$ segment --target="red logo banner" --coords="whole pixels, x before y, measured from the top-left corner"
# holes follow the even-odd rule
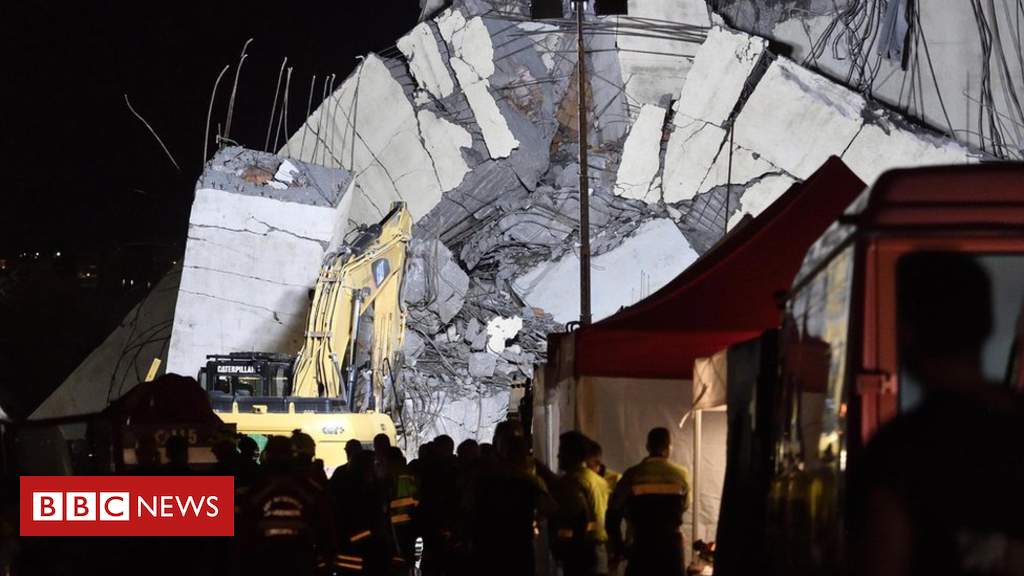
[[[20,478],[20,534],[27,536],[234,536],[233,502],[234,485],[232,476],[189,477],[155,476],[26,476]]]

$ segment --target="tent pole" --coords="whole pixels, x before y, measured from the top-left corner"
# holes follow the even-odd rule
[[[702,439],[702,416],[703,410],[698,409],[694,411],[694,457],[692,473],[692,483],[691,490],[692,498],[691,503],[692,533],[690,541],[684,550],[684,558],[689,558],[692,553],[692,547],[698,538],[698,520],[699,498],[700,492],[699,488]]]

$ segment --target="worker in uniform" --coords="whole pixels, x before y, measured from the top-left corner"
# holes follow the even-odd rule
[[[353,450],[347,464],[337,469],[330,480],[335,504],[335,520],[338,531],[338,549],[334,564],[336,576],[356,575],[381,575],[386,573],[389,562],[386,550],[390,525],[377,503],[378,497],[378,485],[374,475],[373,453],[361,450]]]
[[[562,565],[564,576],[594,576],[607,574],[607,564],[605,518],[608,502],[607,483],[586,465],[588,438],[579,432],[572,431],[561,435],[558,456],[559,467],[566,473],[557,481],[554,495],[557,506],[550,529],[553,552]]]
[[[621,474],[607,467],[603,462],[603,450],[600,444],[596,441],[590,440],[588,448],[587,466],[601,477],[607,482],[609,489],[609,493],[613,492],[621,476]]]
[[[606,523],[614,564],[626,553],[628,564],[625,572],[626,576],[680,576],[683,568],[683,537],[680,529],[683,515],[690,502],[690,478],[687,470],[670,462],[671,438],[668,429],[659,427],[649,431],[646,446],[649,456],[623,474],[609,501]],[[631,545],[627,547],[622,538],[621,525],[623,517],[628,522],[632,539]]]
[[[481,470],[467,496],[469,537],[472,544],[472,573],[499,576],[533,576],[537,573],[534,546],[537,515],[550,513],[555,505],[545,485],[529,468],[529,449],[524,438],[520,436],[511,436],[505,444],[501,462],[496,466]]]
[[[293,446],[289,438],[275,436],[269,439],[266,448],[266,476],[250,488],[237,493],[240,499],[236,561],[240,574],[295,575],[309,576],[328,568],[334,555],[334,526],[329,499],[321,486],[305,473],[295,469]]]
[[[392,564],[391,574],[404,576],[412,573],[415,563],[415,543],[417,535],[417,510],[419,503],[419,479],[409,470],[404,456],[398,447],[390,447],[386,452],[384,468],[387,485],[387,513],[390,520],[393,537]]]

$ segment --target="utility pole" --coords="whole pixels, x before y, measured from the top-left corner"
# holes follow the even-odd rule
[[[584,18],[585,0],[574,0],[577,18],[578,54],[578,109],[580,180],[579,190],[580,198],[580,239],[581,243],[580,256],[580,326],[587,326],[591,324],[591,266],[589,212],[589,188],[587,148],[588,144],[587,119],[587,92],[584,29]]]
[[[580,223],[580,326],[587,326],[591,324],[591,263],[589,209],[589,186],[587,148],[588,144],[587,115],[587,84],[584,32],[584,16],[587,0],[569,0],[576,10],[578,65],[578,123],[580,172]],[[532,19],[562,19],[564,15],[564,0],[532,0],[530,7]],[[594,0],[595,16],[628,15],[628,0]]]

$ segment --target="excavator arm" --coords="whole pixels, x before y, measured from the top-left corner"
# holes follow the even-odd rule
[[[367,229],[354,242],[337,253],[329,254],[324,260],[315,289],[302,349],[297,357],[291,392],[292,396],[343,398],[351,410],[357,377],[355,358],[360,316],[372,306],[374,310],[370,365],[373,392],[379,409],[381,393],[392,378],[398,349],[404,340],[405,316],[400,303],[400,291],[405,262],[407,245],[411,236],[411,218],[403,202],[395,202],[380,223]]]

